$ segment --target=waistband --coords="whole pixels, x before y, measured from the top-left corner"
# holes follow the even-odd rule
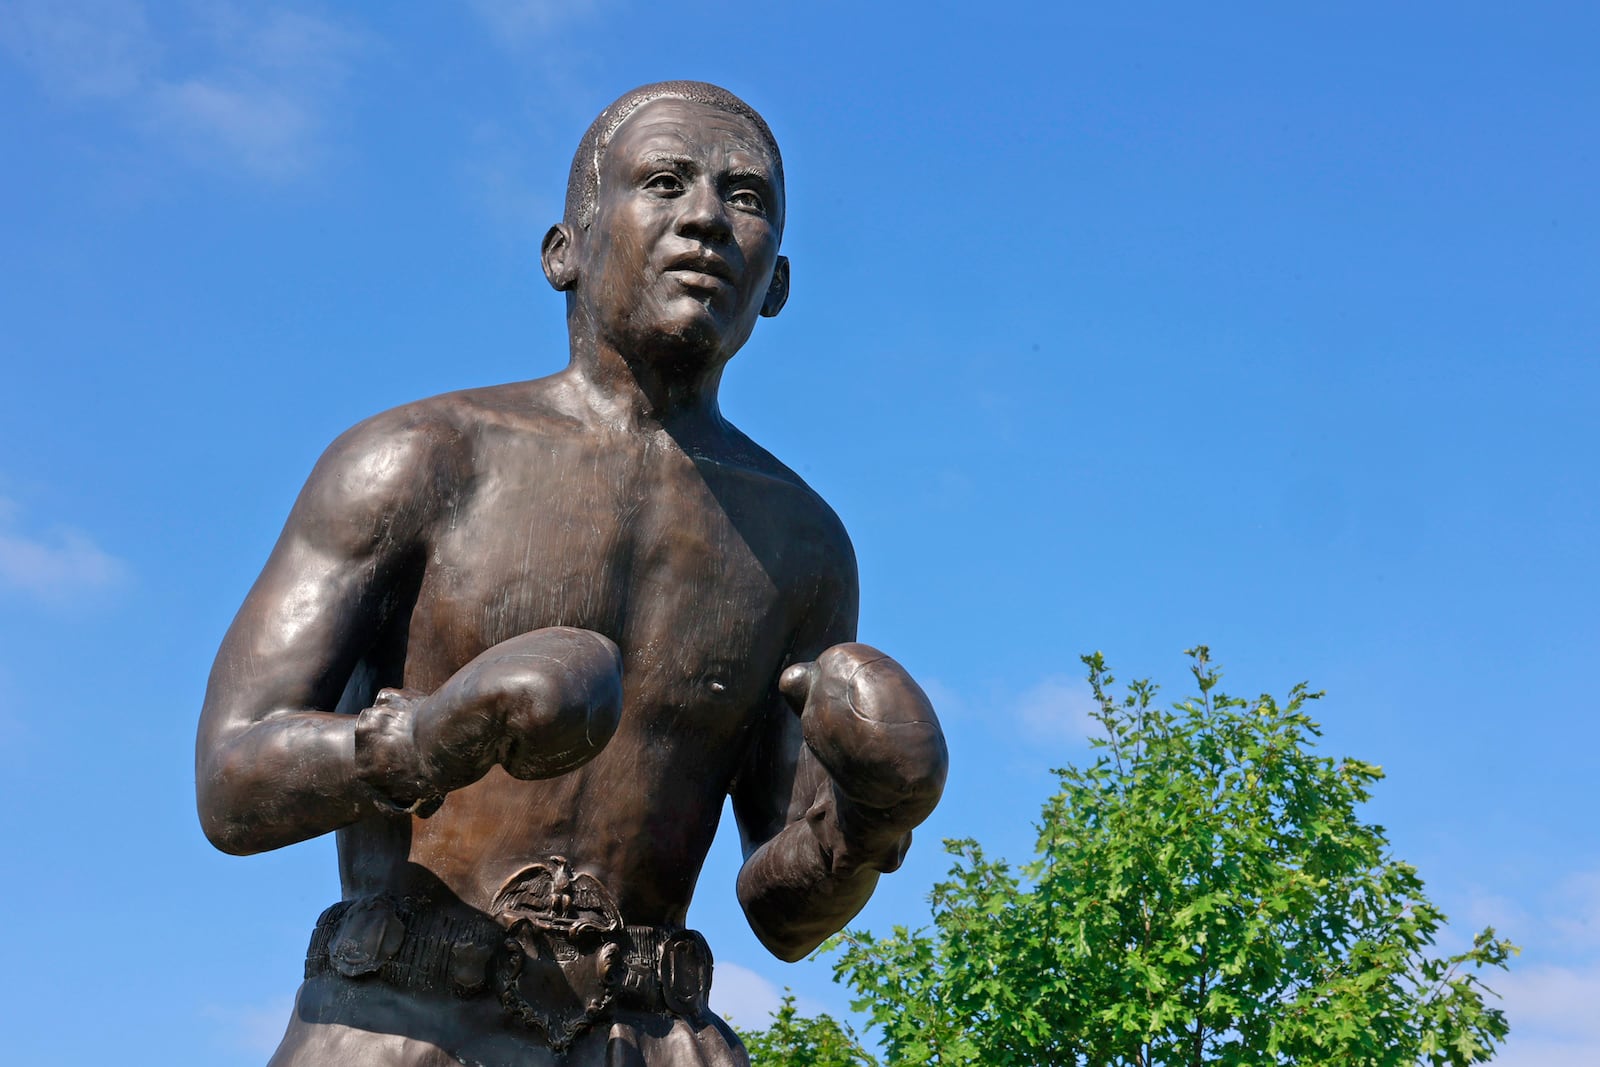
[[[558,1051],[614,1008],[680,1015],[698,1023],[706,1013],[714,963],[709,946],[699,932],[672,926],[625,925],[605,889],[589,875],[575,875],[559,856],[521,871],[501,889],[489,914],[419,898],[385,895],[342,901],[324,910],[313,930],[305,960],[306,979],[333,974],[356,980],[376,980],[396,989],[462,998],[495,995],[506,1016],[540,1033]]]

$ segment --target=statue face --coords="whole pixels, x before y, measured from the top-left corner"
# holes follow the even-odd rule
[[[691,101],[662,98],[639,107],[614,134],[600,164],[599,192],[594,219],[583,237],[577,297],[587,304],[600,337],[624,355],[723,361],[732,356],[749,336],[773,279],[785,204],[776,166],[761,134],[743,117]]]

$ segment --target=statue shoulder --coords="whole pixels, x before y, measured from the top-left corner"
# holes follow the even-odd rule
[[[796,545],[803,546],[812,562],[813,577],[826,579],[842,587],[854,588],[857,581],[857,564],[853,546],[845,526],[829,503],[798,474],[742,432],[730,426],[736,437],[736,446],[733,451],[738,466],[768,481],[785,498],[784,523]]]
[[[845,525],[826,500],[797,475],[792,475],[797,492],[807,503],[805,528],[808,538],[824,556],[828,569],[853,586],[856,581],[857,564],[854,548]]]
[[[358,554],[414,542],[438,514],[453,506],[474,482],[474,459],[465,418],[468,406],[459,394],[448,394],[395,407],[362,421],[336,438],[316,464],[296,505],[291,523],[349,553]]]
[[[856,553],[845,526],[833,508],[800,476],[773,459],[779,470],[771,475],[786,486],[788,500],[783,521],[789,546],[786,554],[793,562],[790,578],[795,595],[796,647],[809,657],[834,644],[854,639],[859,607],[859,577]]]

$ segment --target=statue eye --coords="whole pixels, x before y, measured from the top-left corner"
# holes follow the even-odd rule
[[[644,183],[644,188],[655,192],[672,194],[682,192],[683,188],[682,180],[675,173],[668,171],[653,173]]]
[[[738,208],[760,214],[765,214],[766,206],[761,196],[752,189],[745,188],[733,191],[729,197],[729,203]]]

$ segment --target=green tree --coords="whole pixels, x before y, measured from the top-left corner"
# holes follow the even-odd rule
[[[1503,1012],[1486,1004],[1480,969],[1505,966],[1515,947],[1485,928],[1468,951],[1442,955],[1433,948],[1446,917],[1429,901],[1415,869],[1391,857],[1383,828],[1362,821],[1357,811],[1383,773],[1372,764],[1314,754],[1319,729],[1303,709],[1317,695],[1298,685],[1281,704],[1268,695],[1249,701],[1222,695],[1205,647],[1190,651],[1198,693],[1169,710],[1154,707],[1155,686],[1135,681],[1119,699],[1100,654],[1084,657],[1105,735],[1092,766],[1058,771],[1060,790],[1045,804],[1035,859],[1018,872],[986,857],[973,841],[946,842],[958,862],[932,893],[932,928],[880,938],[864,933],[845,934],[836,967],[877,1029],[890,1064],[1119,1067],[1461,1065],[1486,1062],[1508,1030]],[[771,1047],[757,1067],[800,1062]]]
[[[786,990],[780,1007],[767,1029],[753,1032],[739,1031],[754,1064],[760,1067],[770,1064],[786,1067],[877,1067],[877,1060],[861,1046],[853,1029],[847,1024],[841,1024],[825,1013],[815,1017],[804,1017],[799,1014],[792,993]]]

